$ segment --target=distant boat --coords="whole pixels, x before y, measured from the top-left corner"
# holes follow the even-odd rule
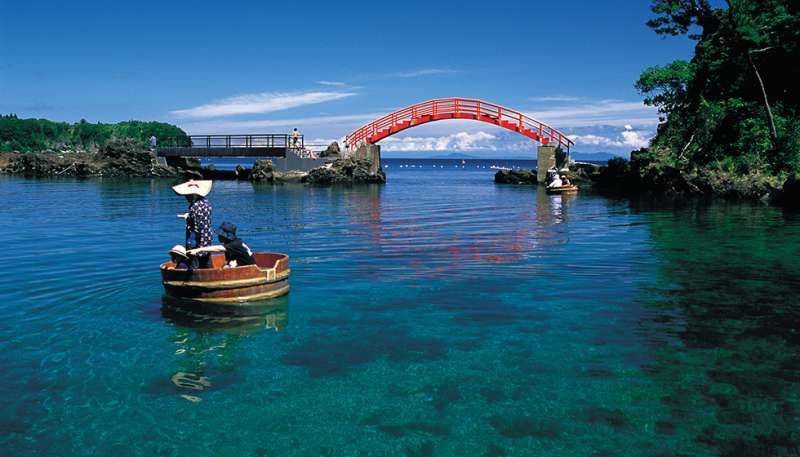
[[[222,268],[225,262],[224,255],[211,255],[213,268],[193,269],[175,269],[175,264],[168,262],[161,264],[162,283],[167,297],[182,301],[226,305],[241,305],[247,302],[265,300],[285,295],[289,292],[289,258],[287,254],[258,252],[253,254],[257,264],[230,268]]]
[[[569,186],[550,187],[546,188],[546,194],[558,194],[573,193],[577,193],[579,189],[577,185],[567,185]]]

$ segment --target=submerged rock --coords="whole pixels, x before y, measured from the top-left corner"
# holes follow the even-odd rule
[[[519,169],[512,169],[510,170],[502,169],[497,171],[494,178],[495,183],[502,184],[538,184],[536,173],[531,170]]]
[[[382,169],[378,168],[375,174],[370,173],[371,161],[360,159],[346,158],[334,160],[323,166],[315,168],[309,171],[307,175],[303,178],[302,182],[317,185],[346,184],[378,183],[381,184],[386,182],[386,176]]]

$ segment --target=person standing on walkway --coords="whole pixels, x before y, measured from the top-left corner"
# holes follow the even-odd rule
[[[177,216],[186,220],[185,239],[185,246],[186,250],[210,246],[212,241],[211,211],[212,207],[206,198],[212,187],[212,180],[190,180],[190,181],[177,185],[172,188],[175,193],[186,197],[189,203],[188,212]],[[192,268],[211,268],[210,253],[200,253],[196,256],[192,256]]]
[[[149,137],[149,142],[151,150],[155,150],[156,148],[157,143],[157,139],[155,135],[151,135],[150,139]]]
[[[294,128],[291,134],[293,147],[297,147],[298,140],[299,140],[301,136],[301,132],[296,128]]]

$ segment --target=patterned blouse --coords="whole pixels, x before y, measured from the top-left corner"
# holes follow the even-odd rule
[[[210,246],[212,241],[211,216],[211,205],[205,198],[197,198],[189,207],[186,222],[186,248],[189,249],[200,247]]]

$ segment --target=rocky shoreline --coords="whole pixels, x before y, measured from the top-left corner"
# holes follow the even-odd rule
[[[0,153],[0,174],[5,174],[29,177],[68,177],[79,178],[102,177],[125,178],[172,178],[195,179],[238,180],[274,184],[299,183],[315,185],[386,183],[386,176],[379,167],[376,173],[370,173],[371,163],[367,160],[340,157],[338,144],[333,144],[321,154],[328,160],[325,164],[307,172],[299,171],[278,172],[270,160],[257,160],[252,169],[238,166],[233,170],[218,170],[212,165],[203,167],[197,158],[168,157],[165,165],[159,162],[153,152],[132,139],[107,141],[97,152],[85,151],[47,151],[35,153]]]
[[[595,192],[599,194],[626,197],[631,198],[645,196],[675,198],[725,198],[730,200],[761,201],[788,207],[800,207],[800,178],[791,176],[782,182],[766,178],[738,179],[710,174],[705,176],[685,175],[676,172],[672,176],[659,176],[661,185],[652,178],[643,178],[625,159],[612,159],[605,166],[587,163],[572,163],[569,171],[563,171],[572,183],[577,185],[583,190]],[[536,171],[523,169],[503,170],[496,172],[494,179],[496,184],[533,185],[537,184]],[[675,183],[682,183],[678,187]]]

